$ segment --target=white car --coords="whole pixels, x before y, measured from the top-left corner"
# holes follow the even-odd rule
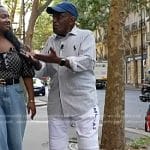
[[[33,82],[34,92],[35,96],[40,95],[45,96],[45,86],[43,82],[43,81],[38,78],[33,78]]]

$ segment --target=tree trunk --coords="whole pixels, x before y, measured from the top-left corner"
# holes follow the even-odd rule
[[[12,23],[14,21],[14,17],[16,10],[17,4],[17,0],[13,0],[11,6],[11,13],[10,11],[11,16],[10,17]]]
[[[26,32],[25,40],[25,44],[31,47],[32,43],[32,41],[34,29],[35,24],[38,17],[44,10],[51,2],[53,0],[48,0],[42,5],[41,6],[40,0],[34,0],[33,2],[31,15],[29,21],[28,28]]]
[[[108,31],[108,75],[105,104],[104,111],[103,125],[102,130],[101,149],[108,150],[123,150],[125,149],[125,145],[124,120],[124,112],[125,90],[125,75],[124,70],[125,66],[124,59],[124,50],[125,52],[123,37],[123,33],[126,16],[126,0],[112,0],[111,3],[109,22]]]

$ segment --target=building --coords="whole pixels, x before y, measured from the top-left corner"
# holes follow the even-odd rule
[[[125,23],[125,33],[126,39],[125,46],[126,44],[125,51],[125,82],[128,84],[138,85],[142,83],[145,78],[147,74],[147,71],[150,70],[150,12],[146,11],[146,9],[140,9],[139,12],[131,12],[128,16]],[[106,60],[107,60],[107,55],[108,51],[107,44],[107,38],[104,31],[100,27],[99,32],[95,31],[97,46],[97,61]],[[149,6],[150,8],[150,3]]]
[[[134,12],[130,13],[125,23],[125,30],[127,34],[128,37],[127,38],[129,43],[127,43],[128,47],[126,47],[125,53],[126,55],[125,59],[126,65],[126,83],[133,84],[141,84],[145,78],[147,74],[147,72],[150,67],[150,47],[149,45],[150,41],[149,28],[150,24],[149,13],[145,10],[147,9],[142,9],[138,12]],[[149,39],[149,43],[148,41]]]

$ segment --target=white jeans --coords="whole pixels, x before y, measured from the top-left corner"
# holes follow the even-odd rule
[[[99,120],[100,116],[99,115],[99,111],[98,107],[94,107],[96,108],[93,108],[86,113],[84,115],[71,118],[65,117],[57,117],[49,116],[49,146],[50,150],[68,150],[68,143],[69,139],[68,130],[72,122],[74,123],[77,135],[78,145],[78,150],[99,150],[98,133],[99,124]]]

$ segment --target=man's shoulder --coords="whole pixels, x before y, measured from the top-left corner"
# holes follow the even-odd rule
[[[47,44],[48,43],[56,39],[56,35],[54,34],[53,34],[49,36],[47,40]]]
[[[92,31],[88,29],[78,28],[76,29],[80,32],[89,33],[94,33]]]
[[[56,34],[53,34],[49,36],[48,39],[55,39],[56,38]]]
[[[91,30],[87,29],[85,29],[77,28],[78,31],[76,32],[79,34],[87,35],[94,34]]]

